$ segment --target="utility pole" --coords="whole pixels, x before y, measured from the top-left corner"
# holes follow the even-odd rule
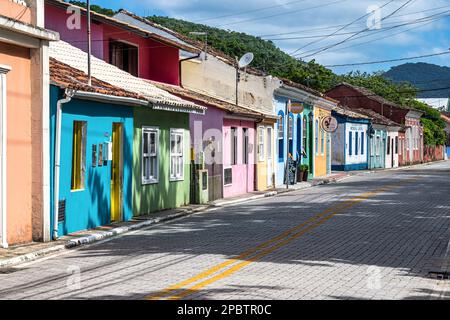
[[[91,64],[91,26],[90,7],[90,0],[87,0],[87,41],[88,67],[88,85],[90,86],[92,85],[92,81]]]

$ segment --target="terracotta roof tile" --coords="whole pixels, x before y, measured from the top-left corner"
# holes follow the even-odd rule
[[[220,109],[225,110],[231,113],[236,114],[248,116],[256,118],[262,118],[265,116],[263,114],[241,106],[237,106],[228,102],[209,96],[178,86],[171,85],[155,81],[147,80],[147,81],[161,89],[165,90],[173,94],[181,97],[185,99],[189,99],[215,107]]]

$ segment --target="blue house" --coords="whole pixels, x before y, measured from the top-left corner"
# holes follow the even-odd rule
[[[276,162],[275,166],[276,172],[275,185],[278,186],[285,184],[285,167],[288,154],[293,159],[309,165],[310,178],[312,175],[314,162],[313,153],[313,122],[312,120],[314,99],[311,98],[312,94],[299,88],[284,84],[274,92],[274,110],[277,117],[277,122],[275,126],[276,150],[275,160]],[[294,114],[290,111],[286,116],[286,108],[289,101],[292,104],[303,105],[304,111],[298,114]]]
[[[336,131],[332,133],[332,170],[341,170],[345,171],[356,170],[363,170],[368,168],[369,151],[368,138],[368,130],[371,125],[371,118],[365,115],[343,107],[336,107],[332,109],[332,116],[336,118],[338,123],[338,127]]]
[[[51,58],[50,114],[51,190],[51,223],[54,238],[69,233],[108,224],[114,221],[129,220],[132,216],[132,154],[133,132],[133,106],[142,106],[149,104],[135,93],[131,93],[93,78],[91,86],[86,85],[87,77],[84,73]]]
[[[368,130],[368,139],[369,137],[368,146],[368,169],[389,168],[393,167],[397,163],[398,165],[398,139],[395,139],[396,135],[398,138],[398,132],[403,126],[393,121],[370,109],[357,108],[359,109],[351,109],[354,111],[367,116],[371,118],[371,124]]]

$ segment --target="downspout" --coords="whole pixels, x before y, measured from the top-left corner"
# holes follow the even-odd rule
[[[55,153],[54,176],[54,198],[53,202],[54,207],[53,218],[53,240],[58,240],[58,226],[59,196],[60,170],[60,157],[61,129],[62,107],[63,104],[70,102],[75,93],[76,90],[66,89],[64,93],[64,98],[57,101],[56,123],[55,132]]]
[[[179,86],[182,87],[182,62],[198,58],[200,58],[201,54],[200,53],[195,56],[190,57],[179,60]]]

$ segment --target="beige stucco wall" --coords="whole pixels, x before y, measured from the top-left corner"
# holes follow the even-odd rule
[[[235,94],[236,72],[234,67],[209,54],[207,60],[189,60],[182,63],[181,73],[182,85],[187,88],[192,90],[216,97],[234,104],[235,102]],[[279,79],[269,76],[265,77],[245,74],[242,69],[241,76],[241,80],[239,83],[239,104],[262,112],[269,115],[274,114],[274,108],[272,103],[274,90],[280,86]]]

